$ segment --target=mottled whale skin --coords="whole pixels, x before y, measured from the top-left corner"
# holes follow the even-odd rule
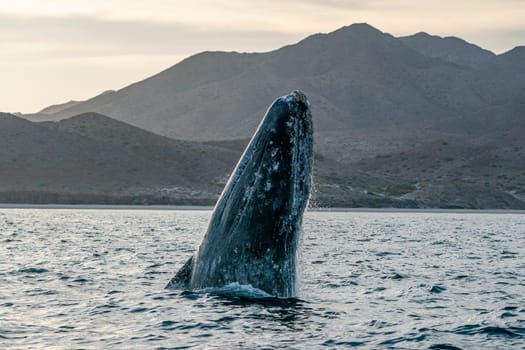
[[[302,217],[308,202],[312,179],[312,163],[313,133],[310,107],[305,94],[294,90],[291,94],[278,98],[269,108],[244,152],[220,197],[212,214],[207,231],[198,250],[177,273],[169,283],[166,288],[202,289],[212,287],[222,287],[235,282],[241,285],[250,285],[278,297],[294,297],[296,293],[296,251],[301,231]]]

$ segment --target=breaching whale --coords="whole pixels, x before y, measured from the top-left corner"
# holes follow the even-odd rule
[[[302,217],[308,201],[312,179],[312,163],[313,133],[310,107],[305,94],[294,90],[291,94],[278,98],[268,109],[227,183],[215,207],[209,222],[207,231],[199,248],[168,283],[167,288],[187,288],[192,290],[213,287],[222,287],[232,283],[252,286],[278,297],[293,297],[296,293],[296,251],[301,231]]]

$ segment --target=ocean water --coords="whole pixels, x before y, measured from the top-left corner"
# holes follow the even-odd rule
[[[211,211],[169,210],[22,209],[0,209],[0,349],[7,349],[318,349],[322,348],[405,349],[525,349],[525,213],[331,212],[310,212],[306,214],[300,254],[299,296],[294,299],[250,298],[250,288],[233,285],[222,291],[210,290],[197,293],[163,289],[167,282],[199,245]]]

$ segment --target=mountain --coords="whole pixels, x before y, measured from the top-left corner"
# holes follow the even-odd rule
[[[209,184],[216,184],[221,179],[226,178],[235,164],[238,152],[216,146],[187,141],[176,140],[154,134],[147,131],[97,113],[86,113],[57,122],[45,122],[41,124],[58,131],[78,134],[95,141],[110,145],[117,149],[122,149],[142,159],[157,163],[163,172],[175,174],[180,177],[194,181],[201,186],[209,187]]]
[[[143,202],[212,203],[223,185],[222,178],[227,176],[233,166],[231,151],[214,146],[197,144],[189,142],[179,142],[152,134],[101,115],[91,114],[73,118],[56,123],[37,124],[12,115],[0,113],[0,161],[3,165],[0,174],[0,202],[61,203],[118,203]]]
[[[499,56],[456,37],[442,38],[422,33],[398,39],[366,24],[353,24],[330,33],[312,35],[297,43],[267,53],[204,52],[193,56],[149,78],[119,90],[105,93],[48,114],[24,116],[32,120],[60,122],[40,124],[59,133],[73,134],[115,148],[144,162],[153,162],[156,170],[164,165],[175,184],[178,175],[184,188],[203,189],[215,197],[223,181],[272,100],[295,89],[304,90],[311,103],[314,117],[317,191],[313,202],[330,206],[406,206],[429,207],[525,208],[525,179],[522,136],[525,131],[525,47],[518,47]]]
[[[506,52],[499,56],[501,60],[505,62],[509,67],[514,67],[518,71],[523,73],[525,69],[525,46],[518,46]]]
[[[514,85],[517,89],[522,89],[525,87],[523,83],[525,79],[525,46],[518,46],[498,56],[497,59],[487,64],[487,69],[495,73],[503,74],[504,78],[508,80],[508,83],[518,83]]]
[[[422,34],[398,39],[366,24],[355,24],[327,34],[315,34],[299,42],[268,53],[246,54],[231,52],[206,52],[193,56],[158,74],[120,90],[101,95],[48,116],[48,119],[56,120],[87,112],[98,112],[153,132],[179,139],[202,140],[245,138],[252,134],[267,105],[275,98],[297,88],[303,90],[311,100],[316,119],[316,130],[320,136],[330,133],[341,136],[354,129],[386,128],[418,130],[422,127],[455,132],[482,129],[486,118],[483,112],[502,103],[510,103],[518,98],[513,88],[484,70],[457,64],[463,62],[481,62],[496,55],[456,38],[443,39]]]
[[[203,143],[175,140],[149,132],[96,113],[87,113],[57,122],[31,122],[15,116],[1,113],[0,118],[0,161],[3,165],[0,175],[0,203],[42,203],[171,204],[213,204],[218,197],[248,140],[238,140]],[[360,194],[352,189],[332,192],[340,180],[333,174],[343,165],[323,157],[315,157],[318,166],[316,186],[325,190],[314,195],[312,202],[322,206],[341,205],[349,202],[348,195],[353,194],[352,200],[357,206],[387,204],[399,206],[414,205],[412,201],[406,203],[398,200]],[[363,174],[350,172],[355,186],[379,186],[393,182]]]
[[[80,101],[76,101],[72,100],[70,101],[65,103],[49,106],[43,109],[36,114],[47,115],[51,115],[57,113],[58,113],[64,110],[72,107],[80,103]]]
[[[244,139],[208,142],[204,143],[175,140],[149,132],[96,113],[87,113],[57,122],[34,123],[8,114],[0,114],[0,160],[4,166],[0,176],[0,202],[47,203],[94,203],[213,204],[217,198],[248,140]],[[518,132],[501,135],[507,142],[503,146],[493,140],[480,140],[467,146],[461,140],[415,143],[410,151],[386,153],[374,157],[351,162],[340,162],[317,153],[315,157],[314,190],[311,201],[312,206],[372,207],[525,208],[525,188],[522,182],[523,177],[525,141]]]
[[[416,34],[398,38],[405,44],[416,51],[430,58],[435,58],[461,65],[474,67],[482,65],[495,58],[497,56],[490,51],[481,48],[473,44],[467,42],[460,38],[454,37],[442,37],[430,35],[424,32],[421,32]]]

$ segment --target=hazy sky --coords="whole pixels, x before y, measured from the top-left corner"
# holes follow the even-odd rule
[[[34,112],[46,106],[74,99],[86,99],[109,89],[118,89],[156,73],[195,53],[206,50],[242,51],[266,51],[295,42],[310,34],[330,31],[357,22],[366,22],[395,36],[409,35],[421,31],[443,36],[455,35],[499,54],[519,45],[525,45],[525,0],[451,0],[429,1],[387,0],[190,0],[0,0],[0,111],[15,112]]]

